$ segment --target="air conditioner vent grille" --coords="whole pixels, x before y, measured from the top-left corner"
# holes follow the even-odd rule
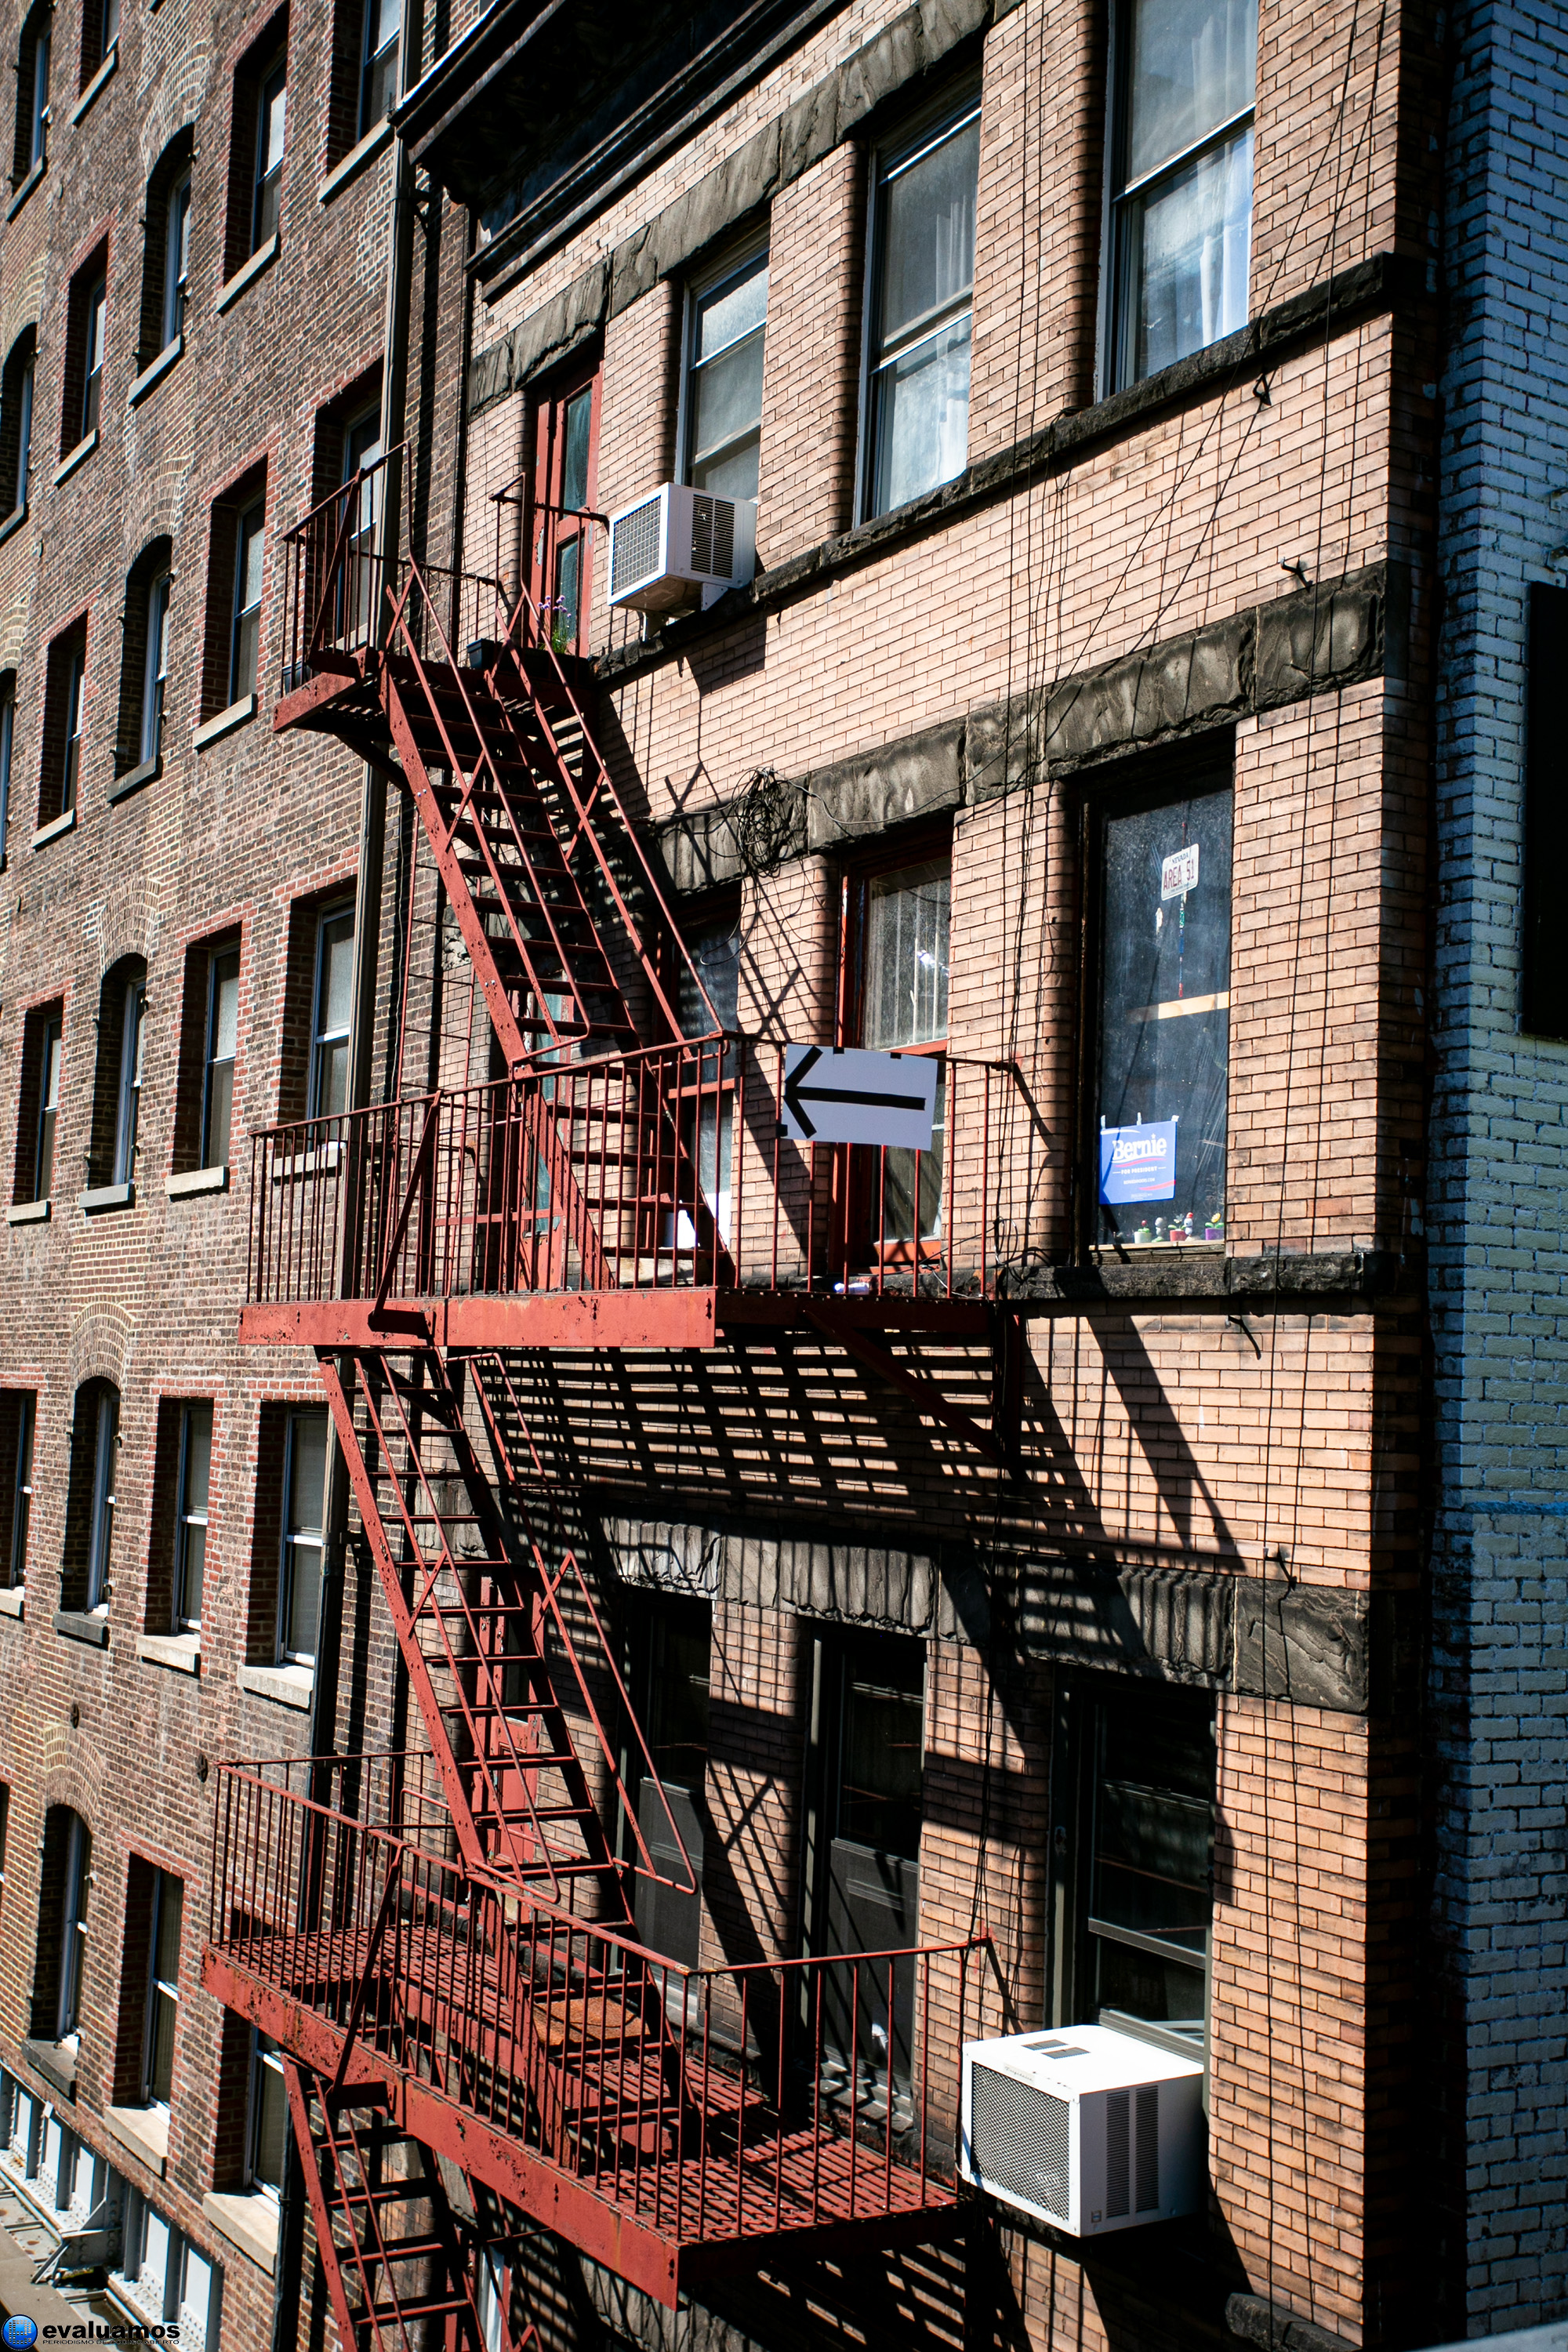
[[[611,557],[611,594],[622,593],[660,569],[660,499],[658,495],[616,518],[612,536]]]
[[[1065,2221],[1069,2218],[1069,2109],[1066,2101],[975,2063],[972,2076],[970,2127],[971,2163],[980,2183]]]

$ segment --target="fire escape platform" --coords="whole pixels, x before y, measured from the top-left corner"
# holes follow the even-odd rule
[[[647,1349],[689,1350],[715,1345],[717,1304],[712,1290],[689,1288],[661,1291],[626,1290],[502,1294],[387,1301],[379,1307],[369,1299],[253,1302],[241,1309],[239,1338],[243,1344],[299,1347],[342,1351],[468,1349]]]
[[[880,2130],[826,2136],[808,2118],[794,2133],[773,2133],[748,2160],[746,2100],[738,2077],[729,2085],[714,2072],[705,2078],[703,2145],[658,2168],[606,2163],[600,2182],[551,2160],[513,2128],[459,2105],[359,2039],[350,2047],[338,2087],[374,2086],[398,2128],[439,2153],[575,2247],[669,2308],[701,2281],[765,2259],[769,2244],[806,2252],[938,2242],[953,2235],[963,2219],[954,2193],[915,2167],[884,2162]],[[290,1937],[286,1956],[272,1938],[266,1979],[209,1945],[202,1955],[203,1987],[327,2082],[337,2082],[346,2035],[316,2004],[365,1982],[368,1958],[371,2013],[394,1991],[367,1952],[368,1937],[340,1932]],[[447,1985],[421,1987],[404,1974],[395,1990],[405,2016],[431,2020],[450,2002]],[[649,2086],[620,2083],[616,2101],[646,2108]],[[499,2064],[485,2068],[494,2096],[505,2095]]]

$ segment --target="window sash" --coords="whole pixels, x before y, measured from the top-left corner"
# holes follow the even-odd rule
[[[257,156],[251,247],[253,254],[278,230],[281,169],[285,152],[287,89],[286,63],[280,63],[264,77],[258,96],[256,140]]]
[[[145,990],[142,982],[131,982],[124,995],[115,1141],[111,1181],[117,1185],[133,1181],[142,1085]]]
[[[39,1040],[39,1108],[34,1199],[48,1198],[52,1182],[55,1140],[61,1071],[61,1025],[58,1017],[44,1023]]]
[[[161,741],[167,674],[168,626],[171,577],[163,572],[152,583],[148,594],[147,641],[144,664],[141,730],[139,751],[142,764],[156,759],[161,755]]]
[[[112,1391],[105,1391],[99,1398],[95,1422],[93,1485],[89,1541],[87,1601],[89,1612],[104,1607],[111,1556],[116,1480],[115,1459],[118,1439],[119,1396]]]
[[[868,280],[861,507],[866,517],[884,513],[957,476],[967,460],[973,286],[973,245],[978,183],[970,194],[968,273],[921,310],[888,326],[882,315],[897,246],[891,200],[900,180],[978,124],[979,100],[970,99],[904,144],[879,155],[875,165],[872,266]]]
[[[255,691],[258,671],[264,546],[264,501],[258,501],[239,513],[236,527],[234,610],[228,700],[232,704]]]
[[[325,1546],[324,1524],[305,1522],[300,1516],[299,1475],[301,1431],[308,1423],[323,1433],[321,1511],[324,1515],[330,1439],[325,1414],[295,1413],[289,1416],[287,1431],[282,1548],[279,1585],[279,1655],[283,1663],[315,1666]]]
[[[84,439],[95,430],[100,419],[103,364],[105,353],[107,293],[105,281],[100,279],[90,289],[87,299],[83,355],[85,369],[80,437]]]
[[[18,511],[26,509],[28,499],[30,478],[30,449],[35,389],[36,362],[30,362],[21,373],[19,396],[18,448],[16,494],[16,507]]]
[[[36,1402],[31,1392],[23,1392],[19,1400],[16,1456],[6,1582],[13,1589],[25,1584],[33,1491],[32,1482]]]
[[[697,487],[728,496],[756,497],[765,347],[769,253],[765,244],[732,259],[719,275],[692,285],[688,293],[687,358],[684,399],[685,478]],[[714,302],[760,278],[761,314],[708,352],[702,349],[705,319]],[[703,440],[705,404],[710,395],[721,401],[726,381],[754,395],[744,404],[708,424],[709,438]]]
[[[354,916],[352,907],[324,912],[318,926],[316,970],[313,990],[312,1039],[308,1117],[314,1118],[335,1115],[347,1109],[348,1054],[352,1023],[352,961]],[[335,960],[333,950],[347,942],[350,960],[346,1003],[335,1013],[329,999]]]
[[[187,290],[191,177],[187,173],[177,182],[169,197],[165,221],[163,349],[170,348],[183,329]]]
[[[67,684],[65,755],[62,781],[60,814],[67,814],[75,807],[79,776],[85,660],[83,649],[79,646],[69,654]]]
[[[29,171],[46,160],[46,136],[48,119],[48,94],[51,52],[51,35],[47,24],[36,34],[29,149]]]
[[[57,2015],[57,2040],[63,2042],[77,2031],[87,1937],[90,1835],[80,1817],[73,1814],[68,1837],[66,1868],[66,1897],[60,1954],[59,1990]]]
[[[207,1045],[203,1111],[202,1166],[208,1168],[227,1164],[231,1141],[233,1085],[237,1038],[238,950],[212,954],[208,963]]]
[[[142,2097],[147,2104],[165,2107],[170,2104],[174,2039],[179,2003],[179,1950],[183,1924],[183,1885],[179,1880],[160,1870],[155,1872],[149,1941],[148,1973],[142,2074]]]
[[[401,10],[396,0],[365,0],[359,130],[363,138],[385,118],[397,98],[397,67],[400,48]]]
[[[210,1496],[212,1409],[210,1405],[187,1406],[182,1412],[178,1474],[174,1623],[176,1633],[201,1633]],[[200,1465],[200,1501],[192,1501],[193,1471]]]
[[[281,2059],[272,2044],[258,2031],[253,2031],[246,2155],[247,2185],[276,2200],[279,2194],[288,2129],[288,2099]]]

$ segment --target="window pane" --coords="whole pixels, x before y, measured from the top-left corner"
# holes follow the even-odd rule
[[[979,123],[974,120],[906,166],[894,165],[885,189],[881,265],[880,331],[883,350],[925,317],[967,292],[973,284]]]
[[[947,1034],[951,865],[943,859],[875,878],[868,888],[863,1039],[866,1046],[887,1049],[942,1040]]]
[[[659,1629],[662,1636],[649,1715],[649,1748],[659,1780],[699,1792],[702,1787],[709,1745],[710,1632],[707,1610],[672,1612]]]
[[[1150,374],[1245,326],[1248,315],[1253,133],[1249,127],[1164,182],[1142,199],[1133,200],[1124,231],[1130,243],[1133,293],[1132,362],[1135,376]]]
[[[279,69],[269,77],[263,89],[260,106],[258,176],[261,178],[275,171],[281,162],[284,150],[287,95],[286,79]]]
[[[570,399],[565,410],[562,505],[570,510],[586,506],[591,433],[593,393],[589,387]]]
[[[742,339],[761,331],[764,323],[768,284],[768,256],[760,253],[739,272],[697,297],[693,357],[698,362],[709,361]]]
[[[213,1030],[211,1057],[214,1062],[231,1061],[236,1054],[237,1039],[238,954],[228,954],[215,959],[213,969]]]
[[[304,1532],[318,1535],[321,1531],[328,1438],[327,1415],[323,1413],[300,1413],[293,1419],[292,1429],[288,1526],[290,1535]]]
[[[846,1676],[838,1835],[859,1844],[912,1861],[918,1857],[921,1813],[922,1696],[919,1677],[904,1686],[859,1675],[852,1668]]]
[[[732,1030],[739,1028],[740,936],[733,925],[726,924],[704,930],[688,941],[689,955],[721,1027]],[[701,1036],[710,1030],[710,1020],[690,973],[683,962],[677,977],[677,1008],[682,1034],[689,1037]]]
[[[1207,1709],[1176,1707],[1142,1692],[1103,1703],[1097,1711],[1089,1912],[1097,2006],[1185,2028],[1197,2036],[1203,2032],[1213,1829],[1214,1737]],[[1171,1948],[1161,1953],[1099,1931],[1103,1927],[1152,1939]]]
[[[1224,1237],[1230,934],[1231,791],[1227,789],[1107,821],[1105,827],[1099,1159],[1102,1231],[1132,1244]]]
[[[255,2108],[253,2118],[251,2168],[254,2179],[276,2189],[281,2183],[286,2134],[288,2126],[287,2096],[281,2068],[260,2058],[255,2068]]]
[[[209,1073],[205,1146],[203,1164],[209,1168],[225,1166],[228,1161],[231,1139],[234,1065],[231,1059],[213,1064]]]
[[[208,1503],[212,1424],[212,1407],[206,1403],[188,1408],[185,1418],[184,1477],[184,1510],[187,1513],[205,1513]]]
[[[161,1872],[159,1881],[157,1940],[154,1962],[154,1975],[160,1981],[177,1987],[183,1917],[183,1885],[181,1880]]]
[[[1134,182],[1253,103],[1256,74],[1256,0],[1133,0],[1126,182]]]
[[[205,1576],[205,1524],[190,1521],[183,1529],[182,1586],[178,1612],[181,1626],[186,1631],[198,1628],[202,1612]]]
[[[353,937],[353,916],[343,915],[323,924],[318,1015],[318,1034],[323,1037],[347,1034],[351,1019]]]
[[[320,1602],[321,1554],[320,1545],[303,1540],[290,1541],[290,1568],[282,1646],[287,1654],[307,1658],[314,1656]]]
[[[966,463],[971,365],[971,320],[967,315],[920,342],[884,367],[876,378],[876,467],[873,489],[875,512],[886,512],[958,476]]]
[[[698,488],[715,488],[721,487],[706,467],[718,451],[742,436],[759,432],[763,383],[763,339],[760,331],[693,372],[693,482]],[[754,449],[749,460],[752,478],[755,476],[757,463]]]

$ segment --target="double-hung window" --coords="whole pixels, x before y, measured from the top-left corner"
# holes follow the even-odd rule
[[[876,1050],[941,1055],[946,1044],[948,1013],[951,856],[944,856],[872,874],[860,883],[860,1043]],[[876,1153],[876,1196],[871,1221],[871,1240],[884,1252],[901,1254],[942,1240],[946,1098],[944,1065],[938,1074],[931,1150],[887,1150]]]
[[[17,1396],[15,1467],[6,1580],[12,1590],[25,1585],[33,1494],[33,1464],[36,1416],[36,1397],[31,1391],[22,1391]]]
[[[127,985],[123,1002],[114,1150],[111,1182],[117,1185],[130,1184],[134,1178],[142,1087],[145,1000],[145,982],[134,980]]]
[[[98,427],[100,413],[107,319],[107,287],[105,278],[97,278],[88,289],[83,314],[83,391],[79,439],[87,439]]]
[[[34,36],[28,137],[28,170],[36,169],[46,161],[47,130],[49,120],[49,90],[51,51],[51,34],[48,9],[40,7],[36,13],[37,30]]]
[[[89,1529],[87,1604],[89,1612],[103,1611],[108,1605],[116,1496],[120,1398],[114,1388],[105,1386],[99,1391],[93,1422],[93,1474]]]
[[[687,479],[698,488],[738,499],[754,499],[758,494],[764,330],[768,283],[768,253],[764,247],[728,264],[720,275],[694,288],[690,293],[686,404]]]
[[[139,749],[140,761],[144,764],[160,758],[167,677],[171,575],[165,571],[153,579],[148,590],[146,636]]]
[[[192,181],[189,171],[178,177],[167,199],[164,226],[163,331],[162,348],[168,349],[183,331],[187,297]]]
[[[56,2027],[56,2040],[65,2042],[77,2032],[86,1956],[91,1864],[91,1837],[86,1824],[75,1814],[69,1814],[66,1847]]]
[[[14,495],[8,501],[0,493],[0,506],[20,513],[28,505],[31,441],[35,399],[36,358],[30,333],[19,342],[7,362],[0,390],[0,400],[4,404],[4,446],[6,460],[7,486]]]
[[[280,2189],[289,2123],[288,2097],[281,2056],[273,2041],[258,2030],[253,2030],[247,2113],[246,2164],[247,2185],[276,2198]]]
[[[279,1647],[283,1662],[314,1665],[324,1549],[324,1512],[329,1418],[324,1411],[302,1411],[289,1414],[286,1444],[283,1555],[281,1565]]]
[[[85,693],[85,646],[79,636],[67,656],[64,705],[64,754],[60,775],[61,787],[59,814],[63,815],[76,807],[80,774]]]
[[[51,1191],[62,1066],[62,1036],[60,1017],[54,1015],[42,1020],[37,1029],[37,1119],[34,1141],[33,1199],[40,1201],[48,1199]]]
[[[1244,326],[1248,314],[1258,0],[1125,0],[1120,17],[1112,141],[1110,379],[1115,389],[1163,369]]]
[[[313,1003],[311,1055],[308,1117],[336,1116],[347,1108],[349,1072],[348,1062],[352,1015],[354,911],[352,906],[324,911],[319,924]]]
[[[210,1402],[184,1406],[181,1417],[174,1587],[174,1632],[199,1634],[201,1626],[209,1499],[213,1412]]]
[[[239,979],[239,950],[236,949],[215,953],[208,959],[208,998],[203,1111],[202,1167],[210,1168],[226,1166],[230,1149],[234,1074],[237,1049]]]
[[[967,461],[979,132],[979,98],[973,96],[932,123],[878,152],[868,343],[868,392],[861,509],[868,517],[888,511],[956,477]]]
[[[402,0],[365,0],[359,132],[363,139],[388,115],[396,98]]]
[[[245,509],[237,519],[234,594],[228,698],[231,705],[254,693],[257,682],[263,575],[265,501],[258,499]]]
[[[279,58],[262,79],[258,94],[256,141],[256,164],[250,249],[255,254],[278,231],[287,104],[286,58]]]
[[[142,2096],[148,2105],[168,2106],[172,2094],[174,2040],[178,2010],[180,1954],[183,1917],[183,1882],[160,1869],[153,1873],[153,1895],[148,1961],[149,1970],[142,2075]]]
[[[0,688],[0,870],[4,870],[6,861],[10,793],[15,729],[16,704],[14,688]]]

